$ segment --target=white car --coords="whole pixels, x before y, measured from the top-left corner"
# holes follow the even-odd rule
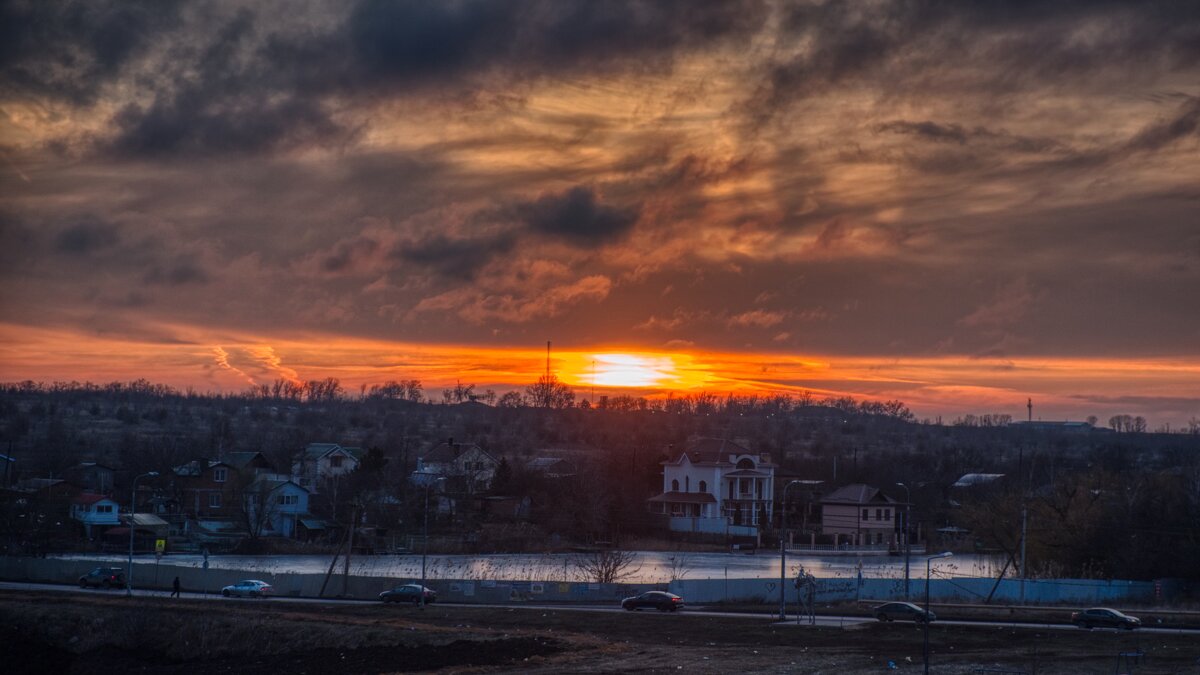
[[[242,580],[232,585],[224,587],[221,592],[223,596],[228,597],[232,596],[243,597],[261,598],[269,596],[273,593],[272,587],[266,582],[259,580]]]

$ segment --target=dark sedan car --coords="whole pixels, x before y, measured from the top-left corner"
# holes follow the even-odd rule
[[[423,592],[425,604],[430,604],[436,601],[437,597],[437,593],[431,589],[424,587],[419,584],[409,584],[396,587],[392,589],[379,594],[379,599],[385,603],[392,602],[406,602],[414,604],[420,604]]]
[[[663,611],[677,611],[685,605],[682,597],[667,592],[657,591],[649,591],[642,594],[624,599],[621,604],[622,608],[629,611],[638,610],[644,608],[653,608]]]
[[[97,567],[79,578],[78,583],[81,588],[87,588],[92,586],[106,588],[123,588],[125,585],[125,574],[123,570],[119,568],[107,567]]]
[[[878,620],[888,622],[896,620],[911,621],[922,623],[927,621],[932,622],[936,620],[935,614],[909,602],[889,602],[874,608],[873,613]]]
[[[1081,611],[1072,613],[1071,621],[1077,626],[1089,630],[1096,627],[1118,628],[1128,630],[1133,630],[1141,626],[1141,620],[1116,610],[1107,608],[1089,608]]]

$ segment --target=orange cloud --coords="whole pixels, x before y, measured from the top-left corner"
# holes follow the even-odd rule
[[[220,346],[215,346],[212,350],[214,354],[215,360],[218,367],[236,374],[243,378],[249,385],[255,385],[256,381],[249,375],[229,363],[229,353]]]

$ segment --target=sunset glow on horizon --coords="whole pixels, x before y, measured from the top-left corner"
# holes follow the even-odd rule
[[[811,395],[815,398],[850,396],[862,400],[902,400],[921,418],[953,418],[967,414],[1007,413],[1022,419],[1026,398],[1033,398],[1040,419],[1081,419],[1091,414],[1103,419],[1118,411],[1153,412],[1144,401],[1179,400],[1178,408],[1153,408],[1159,423],[1184,424],[1189,416],[1188,400],[1200,378],[1200,359],[1075,359],[1053,358],[985,359],[956,355],[910,358],[763,353],[637,350],[627,346],[614,350],[590,348],[553,349],[550,354],[550,372],[576,391],[577,400],[619,395],[653,398],[700,393],[727,395]],[[29,332],[10,325],[0,325],[0,381],[90,381],[97,383],[130,379],[128,373],[177,388],[233,393],[278,379],[299,380],[337,378],[352,396],[363,386],[405,379],[421,380],[430,399],[439,400],[440,389],[460,383],[476,385],[476,390],[523,391],[546,371],[546,349],[498,348],[396,343],[311,335],[279,339],[225,334],[218,344],[202,333],[180,333],[177,340],[143,343],[55,331]]]

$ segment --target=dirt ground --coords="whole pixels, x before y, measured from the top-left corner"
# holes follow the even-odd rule
[[[417,672],[476,673],[518,672],[523,673],[823,673],[853,675],[892,671],[921,673],[922,632],[910,624],[866,624],[854,629],[775,626],[766,621],[651,612],[611,613],[435,605],[423,610],[407,606],[324,605],[274,602],[168,600],[163,598],[0,592],[0,671],[7,673],[175,673],[182,674],[253,673],[264,674]],[[933,672],[944,674],[1005,673],[1101,674],[1117,672],[1119,652],[1143,652],[1133,672],[1200,675],[1200,640],[1196,636],[947,626],[935,624],[930,632]]]

